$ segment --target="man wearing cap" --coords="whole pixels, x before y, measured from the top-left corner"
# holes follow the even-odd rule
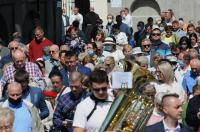
[[[113,38],[109,37],[107,37],[104,42],[103,44],[104,46],[104,50],[103,55],[106,56],[113,56],[115,60],[115,63],[118,63],[120,59],[123,59],[124,57],[122,50],[118,50],[116,47],[116,43],[114,42]]]

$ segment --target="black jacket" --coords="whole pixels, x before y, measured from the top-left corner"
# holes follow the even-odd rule
[[[164,132],[164,125],[162,120],[161,122],[159,122],[153,125],[145,127],[144,130],[144,132]],[[180,124],[181,130],[180,128],[180,132],[194,132],[192,129],[182,124]]]
[[[195,97],[191,98],[188,104],[188,106],[186,112],[186,121],[188,125],[194,127],[195,131],[197,131],[197,130],[200,125],[200,119],[197,118],[197,113],[200,112],[199,109],[200,111],[200,95],[196,95],[198,96],[193,96]]]

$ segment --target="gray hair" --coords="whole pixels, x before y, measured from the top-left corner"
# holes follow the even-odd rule
[[[147,57],[145,56],[139,56],[136,60],[137,62],[141,64],[148,65],[149,61]]]
[[[6,119],[6,122],[9,122],[9,125],[13,126],[14,120],[14,113],[11,109],[7,108],[4,108],[0,107],[0,118],[1,116],[0,120],[0,124],[3,124],[1,123],[5,122]]]

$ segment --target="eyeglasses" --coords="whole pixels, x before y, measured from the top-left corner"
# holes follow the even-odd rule
[[[149,45],[143,45],[143,47],[150,47],[150,43]]]
[[[97,92],[101,91],[105,91],[103,92],[107,91],[107,87],[102,87],[100,88],[93,88],[93,91]]]
[[[18,49],[18,47],[11,47],[10,50],[14,50]]]
[[[160,36],[162,34],[158,33],[152,33],[152,36]]]
[[[180,54],[178,53],[171,53],[175,56],[178,56]]]
[[[55,51],[49,51],[50,54],[53,53],[57,52]]]
[[[62,82],[56,81],[52,81],[52,84],[58,84]]]

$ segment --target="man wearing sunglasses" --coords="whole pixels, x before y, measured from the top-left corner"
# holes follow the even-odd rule
[[[150,52],[151,58],[152,61],[152,55],[153,57],[156,52],[158,52],[161,56],[161,57],[165,58],[164,57],[171,54],[171,50],[169,46],[161,41],[161,32],[159,28],[157,28],[153,29],[153,30],[150,37],[151,41],[152,44],[150,48],[151,48]],[[151,63],[152,65],[152,62]]]
[[[109,110],[113,100],[113,98],[109,96],[107,91],[109,86],[109,84],[108,77],[106,72],[101,70],[97,70],[93,71],[89,78],[90,82],[91,90],[91,95],[81,102],[78,105],[75,112],[73,124],[74,129],[72,130],[75,132],[83,132],[85,131],[90,132],[94,132],[99,130]]]

